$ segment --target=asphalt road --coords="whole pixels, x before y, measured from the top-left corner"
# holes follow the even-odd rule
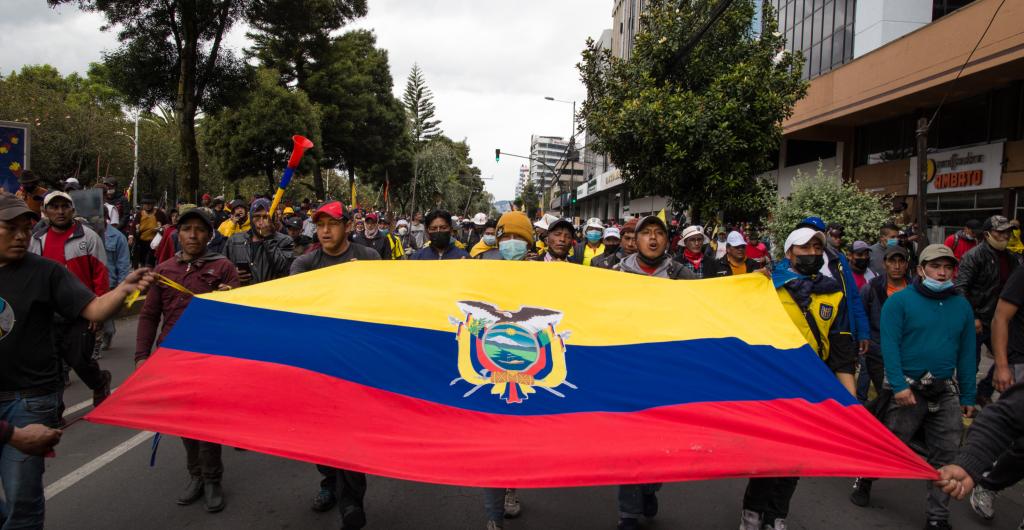
[[[174,501],[187,480],[182,446],[176,438],[164,437],[151,467],[151,438],[148,434],[79,420],[92,407],[86,406],[72,414],[56,458],[47,459],[47,524],[49,528],[128,529],[296,529],[338,528],[337,512],[315,513],[309,507],[320,477],[313,465],[250,452],[224,450],[226,509],[219,514],[206,514],[201,502],[183,508]],[[875,484],[871,507],[861,509],[849,503],[850,479],[804,479],[797,489],[788,523],[791,529],[888,529],[923,528],[925,521],[925,485],[918,481],[880,481]],[[486,523],[479,489],[448,487],[371,477],[367,497],[368,529],[483,529]],[[609,487],[521,491],[523,516],[504,525],[508,530],[614,529],[617,515],[615,488]],[[651,529],[736,529],[745,480],[720,480],[666,485],[660,495],[661,513],[645,525]],[[1015,528],[1024,514],[1024,490],[1013,488],[998,497],[996,519],[988,525],[975,517],[966,502],[954,502],[951,524],[958,529]],[[114,373],[115,386],[130,374],[135,335],[133,319],[119,321],[113,349],[105,353],[100,365]],[[77,379],[65,392],[69,409],[92,398],[88,389]]]

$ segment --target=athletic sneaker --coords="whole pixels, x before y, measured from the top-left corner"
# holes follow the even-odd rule
[[[519,516],[521,512],[521,504],[515,489],[505,489],[504,506],[504,518],[514,518]]]
[[[502,530],[503,528],[502,524],[500,522],[496,521],[488,521],[487,523],[486,530]]]
[[[980,517],[986,520],[993,520],[995,513],[994,502],[998,492],[986,489],[980,486],[975,486],[970,495],[970,504],[974,512]]]
[[[854,504],[860,507],[867,507],[870,502],[870,498],[872,483],[872,479],[856,478],[853,486],[853,490],[850,495],[850,501]]]
[[[952,527],[947,520],[930,520],[926,523],[925,530],[952,530]]]
[[[762,530],[786,530],[787,528],[785,519],[779,518],[774,520],[773,524],[764,523]]]
[[[749,510],[743,510],[741,514],[741,523],[738,530],[762,530],[762,516],[760,513]]]

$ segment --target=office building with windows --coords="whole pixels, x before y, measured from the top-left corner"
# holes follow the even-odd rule
[[[957,229],[967,220],[1001,213],[1013,218],[1024,211],[1024,106],[1024,0],[807,0],[764,0],[779,10],[780,30],[787,38],[787,49],[801,51],[807,59],[803,73],[810,82],[807,96],[796,105],[793,115],[783,123],[784,138],[774,168],[765,175],[777,182],[780,194],[788,195],[796,173],[813,173],[819,163],[863,189],[892,195],[895,210],[902,212],[904,223],[916,218],[917,169],[916,134],[918,118],[932,119],[927,142],[929,163],[927,211],[932,241]]]
[[[561,137],[532,135],[530,151],[529,178],[534,184],[538,192],[546,192],[557,182],[554,171],[556,166],[562,163],[568,149],[568,141]]]

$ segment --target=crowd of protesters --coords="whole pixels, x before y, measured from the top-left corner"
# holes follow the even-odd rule
[[[112,318],[132,291],[147,291],[138,321],[135,362],[141,365],[168,334],[195,294],[242,287],[358,260],[439,260],[460,259],[559,262],[672,280],[699,280],[758,273],[771,279],[785,311],[824,365],[898,438],[921,451],[943,478],[927,485],[926,528],[949,529],[949,497],[969,497],[973,510],[984,519],[994,518],[994,496],[1024,476],[1024,453],[1015,441],[1024,433],[1024,393],[1016,383],[1024,376],[1024,287],[1019,224],[999,215],[968,223],[942,244],[920,245],[914,227],[879,226],[877,241],[846,241],[843,227],[813,216],[800,221],[780,242],[763,238],[747,223],[724,229],[691,225],[658,215],[618,220],[587,219],[579,223],[549,214],[533,218],[518,210],[491,219],[485,212],[464,218],[441,210],[406,216],[348,207],[339,202],[284,204],[273,213],[268,197],[231,200],[203,195],[198,204],[179,204],[167,211],[146,195],[134,212],[114,179],[102,182],[105,220],[99,225],[77,216],[71,192],[79,183],[68,178],[61,190],[47,190],[26,170],[17,195],[0,194],[0,432],[4,497],[0,519],[6,527],[41,527],[43,518],[42,456],[60,440],[64,389],[72,369],[91,390],[97,405],[110,393],[111,375],[98,364],[115,331]],[[740,530],[784,529],[798,477],[751,478],[742,500]],[[201,500],[210,513],[225,509],[221,445],[185,438],[189,481],[177,501],[184,506]],[[344,529],[364,527],[365,474],[317,465],[321,478],[311,506],[315,511],[338,509]],[[634,529],[657,514],[659,484],[621,485],[618,496],[618,529]],[[488,488],[482,493],[487,529],[497,529],[524,510],[515,489]],[[850,500],[858,506],[870,506],[872,477],[856,478]],[[995,358],[991,371],[978,374],[983,349]],[[979,412],[962,446],[963,421]],[[183,286],[188,292],[154,281],[154,273]]]

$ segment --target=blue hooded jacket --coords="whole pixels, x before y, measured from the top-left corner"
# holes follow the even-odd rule
[[[828,265],[833,277],[840,285],[844,294],[844,302],[847,306],[845,312],[849,320],[848,325],[851,333],[857,341],[870,340],[870,327],[866,312],[849,263],[845,256],[828,247],[825,252],[828,257]],[[796,274],[790,270],[790,262],[788,258],[783,258],[777,264],[773,272],[773,279],[777,274],[781,278],[790,278]]]

